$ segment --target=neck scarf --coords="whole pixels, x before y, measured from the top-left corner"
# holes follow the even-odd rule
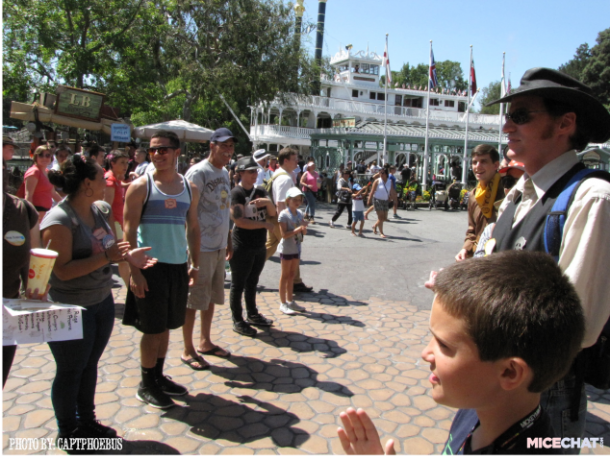
[[[474,196],[484,216],[488,219],[492,217],[494,200],[496,196],[498,189],[500,181],[500,174],[496,173],[490,183],[489,182],[485,188],[479,183],[476,188]]]

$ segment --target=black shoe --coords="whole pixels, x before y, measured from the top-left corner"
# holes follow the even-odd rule
[[[313,287],[305,285],[304,283],[293,284],[293,292],[311,292],[313,289]]]
[[[78,428],[90,438],[117,438],[117,432],[113,428],[102,425],[98,420],[94,420],[92,421],[78,421]]]
[[[252,316],[248,316],[246,320],[250,325],[261,326],[270,326],[273,324],[273,320],[265,318],[262,314],[257,314]]]
[[[87,448],[86,438],[100,438],[98,437],[94,437],[87,431],[80,427],[77,428],[68,433],[59,433],[55,442],[57,447],[69,454],[76,455],[84,455],[97,453],[96,451]]]
[[[236,323],[234,323],[233,328],[233,330],[239,334],[250,337],[255,337],[258,331],[253,328],[247,323],[243,321],[240,322]]]
[[[187,394],[188,392],[187,388],[172,381],[169,376],[162,375],[161,377],[156,380],[158,386],[165,394],[170,395],[179,396]]]
[[[172,399],[165,394],[159,387],[142,387],[142,383],[136,394],[136,398],[141,401],[155,408],[165,409],[174,406],[175,404]]]

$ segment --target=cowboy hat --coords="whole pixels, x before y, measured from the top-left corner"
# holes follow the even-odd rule
[[[521,79],[520,86],[504,97],[491,102],[485,105],[487,106],[511,101],[513,97],[531,95],[562,102],[573,108],[577,115],[583,119],[590,134],[590,142],[604,142],[610,138],[610,114],[600,101],[593,94],[591,88],[573,78],[554,69],[538,67],[527,70]]]

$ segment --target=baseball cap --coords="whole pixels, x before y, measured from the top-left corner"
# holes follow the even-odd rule
[[[254,157],[247,156],[249,157],[244,157],[238,160],[236,166],[236,170],[239,171],[256,170],[260,167],[259,166],[253,158]]]
[[[224,142],[230,139],[233,139],[235,143],[236,141],[237,143],[237,139],[228,128],[223,127],[215,130],[210,140],[210,141],[215,143],[220,142]]]
[[[304,196],[304,194],[300,189],[296,187],[293,187],[289,189],[286,195],[286,198],[294,198],[300,196]]]
[[[525,168],[523,163],[515,161],[516,160],[511,160],[508,165],[508,166],[499,170],[500,175],[501,174],[505,174],[511,169],[517,169],[525,172]]]
[[[4,135],[3,138],[3,146],[6,145],[11,145],[18,148],[19,147],[11,137],[9,136]]]
[[[354,184],[352,188],[353,190],[358,191],[362,189],[363,188],[359,185],[361,184],[355,183],[357,184]]]

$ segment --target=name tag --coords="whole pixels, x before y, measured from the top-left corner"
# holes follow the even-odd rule
[[[4,238],[8,243],[14,246],[22,246],[25,242],[26,240],[24,235],[16,231],[9,231],[5,234]]]

